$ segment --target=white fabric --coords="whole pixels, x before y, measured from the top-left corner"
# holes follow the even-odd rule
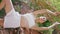
[[[9,0],[11,4],[12,9],[14,9],[13,5],[12,0]]]
[[[5,16],[4,21],[4,28],[15,28],[20,27],[20,22],[21,16],[17,11],[16,13],[14,9],[13,9]]]
[[[29,27],[30,28],[35,25],[35,18],[33,14],[32,13],[28,13],[23,15],[26,19],[28,21]]]
[[[11,0],[10,1],[12,9],[5,17],[4,20],[4,28],[15,28],[20,27],[20,20],[21,22],[20,18],[21,20],[21,16],[17,11],[16,13],[13,7],[13,5],[11,1]],[[28,20],[29,28],[30,28],[35,25],[35,19],[33,15],[31,14],[33,13],[29,13],[22,15]]]

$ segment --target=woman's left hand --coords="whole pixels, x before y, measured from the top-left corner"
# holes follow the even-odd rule
[[[57,15],[56,16],[60,15],[60,12],[53,12]]]

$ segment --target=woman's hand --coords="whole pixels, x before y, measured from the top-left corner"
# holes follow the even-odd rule
[[[55,12],[56,16],[60,15],[60,12]]]
[[[59,22],[55,22],[56,25],[59,25],[60,23]]]
[[[48,27],[48,29],[53,28],[55,26],[60,24],[59,22],[55,22],[55,23]]]

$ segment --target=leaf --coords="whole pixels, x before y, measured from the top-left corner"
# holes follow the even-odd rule
[[[44,28],[45,27],[47,27],[53,24],[48,20],[47,21],[43,23]]]
[[[60,11],[60,7],[59,9],[60,5],[60,0],[49,0],[49,3],[50,1],[52,6],[56,7],[57,10]]]

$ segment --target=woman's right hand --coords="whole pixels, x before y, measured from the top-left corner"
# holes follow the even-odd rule
[[[56,25],[59,25],[60,23],[59,22],[55,22]]]

